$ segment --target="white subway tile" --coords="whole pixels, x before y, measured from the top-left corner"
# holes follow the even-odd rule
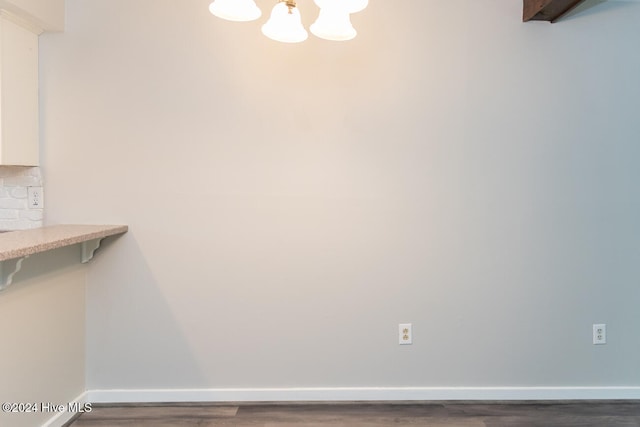
[[[24,220],[35,221],[42,221],[44,216],[44,211],[41,209],[33,209],[29,210],[23,210],[19,211],[19,218]]]
[[[27,200],[25,199],[3,198],[5,199],[0,199],[0,209],[15,209],[26,210],[27,208]]]
[[[0,230],[14,230],[27,229],[41,227],[43,224],[44,210],[40,209],[28,209],[28,186],[42,186],[42,181],[41,172],[39,167],[26,167],[0,166]]]
[[[11,197],[18,199],[26,199],[28,195],[28,192],[27,187],[15,187],[10,189],[9,193]]]
[[[6,220],[17,219],[18,219],[19,215],[19,211],[10,209],[1,209],[0,207],[0,219]]]
[[[40,179],[41,177],[40,168],[38,167],[25,167],[23,171],[22,170],[22,175],[36,177]]]
[[[41,179],[37,177],[29,176],[10,176],[4,178],[4,186],[41,186]]]
[[[17,221],[5,220],[1,220],[0,218],[0,230],[16,230],[15,225]]]

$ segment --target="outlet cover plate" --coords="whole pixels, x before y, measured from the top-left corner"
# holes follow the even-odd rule
[[[404,323],[406,324],[399,324],[399,344],[402,345],[411,345],[412,343],[412,324],[408,323]]]
[[[602,345],[606,344],[606,324],[594,324],[593,327],[593,344],[596,345]]]
[[[28,192],[28,209],[43,209],[44,207],[43,192],[43,188],[40,186],[36,186],[27,188]]]

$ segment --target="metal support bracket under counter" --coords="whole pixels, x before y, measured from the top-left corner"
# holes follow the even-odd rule
[[[123,234],[128,231],[128,226],[124,225],[54,225],[28,230],[14,231],[0,234],[0,292],[9,287],[13,282],[14,275],[21,270],[23,261],[31,255],[76,244],[81,244],[81,262],[86,263],[91,260],[104,238]]]

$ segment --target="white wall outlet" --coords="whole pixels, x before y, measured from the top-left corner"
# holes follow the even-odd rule
[[[408,323],[406,324],[399,324],[399,344],[402,345],[411,345],[412,343],[412,324]]]
[[[44,209],[43,191],[43,187],[28,187],[28,209]]]
[[[601,345],[606,344],[606,324],[594,324],[593,327],[593,344],[596,345]]]

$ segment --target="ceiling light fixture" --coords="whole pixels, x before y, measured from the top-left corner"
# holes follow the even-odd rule
[[[357,32],[351,24],[350,15],[364,10],[368,4],[368,0],[313,0],[320,9],[319,16],[309,29],[316,36],[323,39],[335,41],[343,41],[350,40],[357,36]],[[297,6],[296,0],[279,0],[272,11],[269,19],[262,27],[263,34],[269,38],[278,41],[288,43],[297,43],[308,39],[308,34],[303,26],[300,12]],[[250,21],[258,19],[262,14],[254,0],[214,0],[209,7],[212,14],[223,19],[234,21]]]
[[[349,11],[335,1],[329,1],[315,0],[316,4],[321,7],[318,18],[310,27],[311,32],[318,37],[328,40],[339,41],[344,41],[353,39],[358,34],[351,24]]]
[[[262,27],[262,31],[264,35],[273,40],[288,43],[296,43],[304,41],[308,38],[308,33],[303,27],[300,13],[296,5],[295,0],[286,0],[278,2],[271,12],[270,18]]]

